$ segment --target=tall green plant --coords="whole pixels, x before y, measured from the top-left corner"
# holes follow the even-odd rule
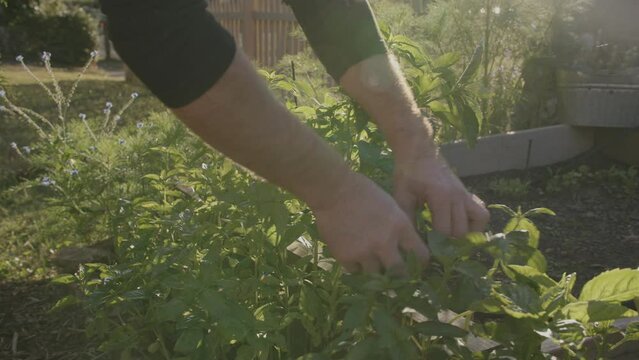
[[[57,308],[83,303],[93,314],[86,331],[101,341],[100,351],[122,359],[294,359],[404,359],[443,358],[453,359],[546,358],[539,348],[545,339],[555,342],[572,357],[585,356],[584,339],[592,335],[603,357],[609,350],[605,335],[614,331],[610,320],[638,315],[622,303],[639,295],[639,270],[626,269],[611,270],[588,282],[578,297],[573,294],[575,275],[566,275],[558,280],[546,276],[546,260],[538,249],[539,232],[529,217],[553,213],[545,208],[517,212],[501,206],[512,218],[500,234],[475,233],[459,239],[447,239],[430,229],[427,218],[419,227],[433,254],[433,265],[423,270],[408,254],[409,276],[400,279],[385,275],[345,274],[319,241],[312,214],[305,204],[238,167],[210,149],[168,114],[156,115],[135,124],[117,123],[111,113],[114,105],[106,103],[103,118],[52,121],[34,129],[44,135],[26,151],[14,145],[14,150],[41,171],[41,177],[22,183],[11,191],[30,191],[47,203],[43,216],[72,219],[72,225],[50,234],[56,238],[81,237],[111,240],[115,246],[116,260],[113,264],[84,263],[76,273],[59,276],[53,283],[76,285],[81,292],[59,300]],[[341,152],[353,168],[385,184],[390,183],[390,156],[379,134],[360,109],[349,101],[331,99],[314,107],[296,105],[289,95],[288,105]],[[436,61],[425,58],[408,39],[392,35],[389,44],[415,69],[410,79],[419,90],[425,106],[441,100],[452,111],[464,102],[465,75],[456,76],[446,67],[454,62],[453,54]],[[263,72],[273,89],[309,97],[303,86],[280,74]],[[11,94],[1,93],[6,108],[28,122],[45,121],[9,101]],[[57,96],[55,88],[47,88],[64,118],[67,95]],[[489,348],[472,345],[475,336],[494,339]],[[426,74],[440,85],[424,87]]]
[[[462,63],[470,62],[470,55],[477,44],[483,44],[483,61],[480,73],[482,100],[481,109],[485,121],[482,130],[484,134],[507,131],[519,127],[513,114],[516,106],[521,100],[523,84],[522,72],[527,61],[533,58],[552,56],[550,44],[553,29],[558,20],[575,15],[579,12],[586,1],[582,0],[561,1],[555,0],[531,1],[500,0],[441,0],[430,3],[425,21],[428,25],[428,52],[441,53],[456,51],[464,55]]]

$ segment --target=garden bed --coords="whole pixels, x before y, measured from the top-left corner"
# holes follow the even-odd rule
[[[577,288],[595,275],[607,269],[622,268],[638,268],[639,261],[639,192],[613,179],[608,183],[599,183],[591,177],[598,171],[609,171],[613,168],[625,173],[632,168],[608,159],[595,151],[591,151],[575,159],[552,166],[504,172],[465,178],[464,182],[489,204],[502,203],[514,208],[521,206],[524,210],[539,207],[551,208],[558,216],[537,218],[536,223],[541,232],[540,249],[548,259],[549,274],[554,277],[560,277],[562,273],[578,272]],[[493,228],[499,229],[507,219],[501,213],[493,212]],[[554,191],[548,191],[549,182],[560,187]],[[639,177],[634,177],[635,185]],[[528,181],[528,186],[522,186]],[[499,186],[501,190],[494,190]]]
[[[607,269],[622,268],[636,268],[639,264],[637,260],[639,249],[639,193],[628,193],[627,184],[612,180],[607,184],[596,183],[590,178],[601,172],[611,173],[611,168],[617,169],[619,174],[631,174],[629,167],[611,161],[596,152],[590,152],[574,160],[548,167],[536,168],[524,171],[512,171],[466,178],[464,182],[489,203],[503,203],[513,207],[521,205],[523,209],[546,206],[557,213],[557,217],[542,217],[535,219],[541,234],[540,247],[548,259],[549,273],[555,278],[560,278],[562,273],[578,272],[578,288],[595,275]],[[54,313],[48,311],[63,294],[64,289],[38,281],[30,282],[5,282],[0,284],[0,357],[11,357],[18,359],[66,359],[83,358],[94,352],[94,347],[85,337],[82,330],[84,315],[75,309]],[[494,229],[500,229],[507,218],[495,211],[492,223]],[[566,188],[549,192],[549,185]],[[522,183],[531,182],[526,186],[517,186],[519,178]],[[498,184],[502,190],[496,190]]]

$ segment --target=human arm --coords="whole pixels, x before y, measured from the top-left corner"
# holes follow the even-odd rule
[[[373,15],[367,1],[331,0],[286,0],[294,11],[314,50],[331,75],[340,83],[345,92],[361,105],[377,124],[387,140],[395,158],[394,189],[395,199],[411,219],[415,219],[415,213],[424,203],[428,204],[433,216],[433,227],[446,235],[460,237],[471,231],[481,231],[488,221],[489,216],[481,200],[467,191],[459,179],[454,175],[440,155],[432,139],[432,129],[427,119],[423,117],[403,76],[398,65],[383,43]]]
[[[373,118],[383,133],[393,151],[395,161],[394,180],[394,197],[410,218],[414,220],[416,211],[426,202],[431,210],[434,229],[448,236],[460,237],[469,232],[483,231],[489,219],[489,214],[481,200],[476,196],[469,193],[441,156],[432,138],[432,129],[428,120],[421,113],[395,59],[390,55],[375,55],[353,66],[341,77],[340,82],[345,91],[357,101]]]
[[[403,261],[399,250],[414,252],[424,263],[428,258],[428,251],[406,216],[392,198],[367,178],[351,171],[339,155],[310,129],[302,124],[277,101],[241,51],[236,49],[212,18],[205,13],[201,5],[183,8],[187,2],[173,3],[162,0],[172,11],[193,12],[189,23],[181,24],[167,23],[160,19],[138,26],[135,17],[126,13],[130,21],[118,21],[118,9],[114,7],[115,31],[122,35],[114,37],[116,47],[125,60],[155,94],[168,105],[179,118],[207,143],[257,174],[291,192],[308,203],[315,215],[322,240],[327,243],[332,255],[349,270],[377,271],[383,267],[389,269],[400,267]],[[179,45],[182,51],[179,56],[162,57],[162,53],[174,51]],[[202,42],[197,38],[202,31],[213,34]],[[161,5],[144,0],[153,10]],[[189,57],[198,52],[203,54],[202,58]],[[226,62],[220,70],[218,62]],[[232,54],[232,58],[226,59],[226,54]]]

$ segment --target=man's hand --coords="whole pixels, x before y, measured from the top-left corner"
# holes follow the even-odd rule
[[[384,269],[389,273],[400,274],[405,273],[405,264],[401,252],[414,254],[422,265],[427,265],[429,257],[429,252],[424,242],[416,232],[409,218],[399,207],[394,199],[365,176],[353,173],[349,175],[335,194],[335,200],[323,208],[313,209],[321,237],[328,247],[332,256],[350,272],[362,271],[372,273]]]
[[[422,115],[404,78],[395,59],[389,55],[378,55],[367,59],[351,67],[340,80],[342,86],[373,118],[384,135],[393,151],[395,159],[395,199],[413,222],[416,210],[427,203],[431,211],[435,229],[447,236],[461,237],[470,231],[482,231],[487,224],[489,215],[482,202],[475,196],[469,194],[463,185],[438,155],[437,148],[432,139],[432,132],[430,124]]]
[[[451,171],[444,160],[434,152],[406,157],[397,156],[395,165],[394,182],[395,187],[394,196],[398,204],[406,213],[410,219],[414,221],[416,211],[426,203],[432,213],[433,229],[447,236],[461,237],[470,232],[482,231],[486,226],[489,220],[489,214],[481,200],[476,196],[469,193],[461,182]]]

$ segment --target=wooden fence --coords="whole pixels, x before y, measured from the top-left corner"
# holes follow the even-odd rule
[[[275,65],[285,54],[294,54],[305,48],[306,41],[291,34],[298,26],[292,11],[280,0],[210,0],[210,10],[221,24],[233,35],[238,43],[248,55],[260,65],[268,67]]]

